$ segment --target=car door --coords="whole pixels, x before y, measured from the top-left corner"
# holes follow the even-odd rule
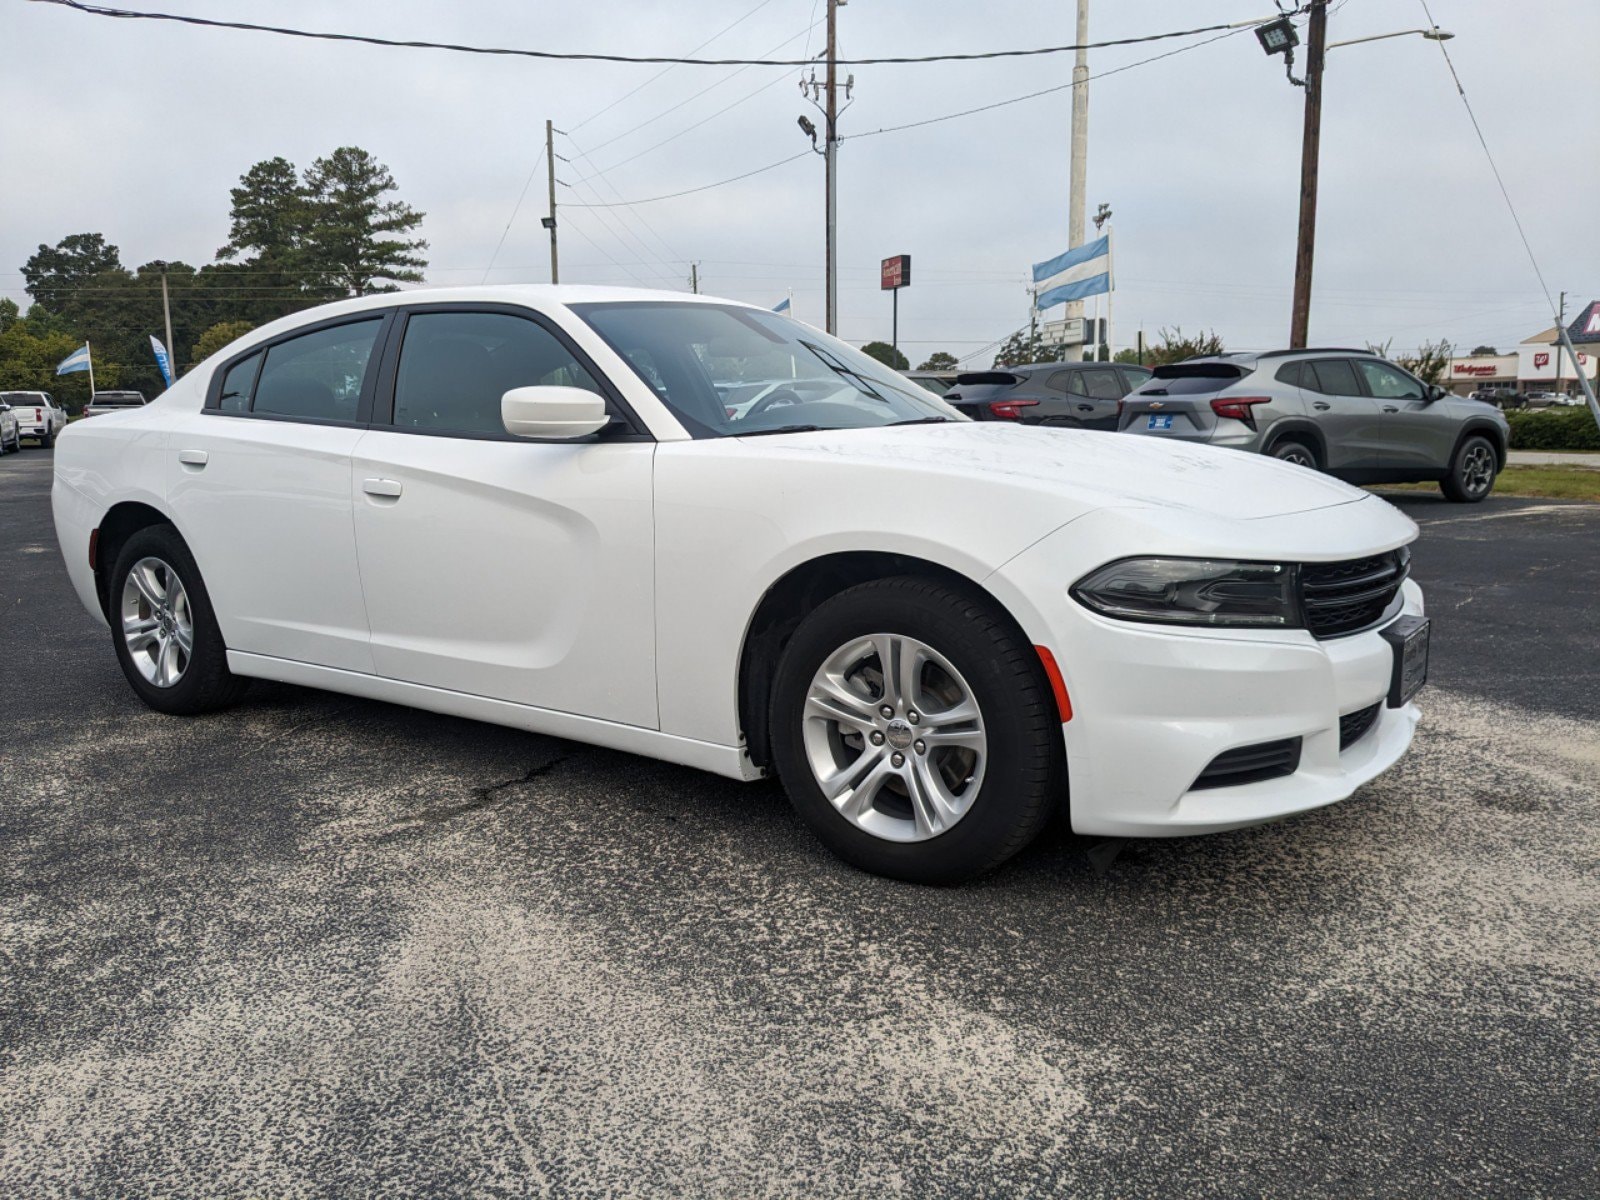
[[[370,411],[380,352],[390,315],[367,312],[322,323],[236,356],[214,373],[203,410],[174,418],[174,436],[169,440],[169,501],[202,574],[229,650],[371,673],[370,637],[357,562],[350,487],[351,456]]]
[[[582,351],[552,322],[529,309],[502,305],[425,305],[406,310],[384,366],[379,416],[356,448],[352,481],[356,532],[377,674],[396,680],[656,729],[652,478],[655,443],[632,421],[615,390]],[[540,442],[509,436],[501,423],[500,398],[510,388],[556,384],[583,387],[606,396],[617,424],[585,440]]]
[[[1365,394],[1353,363],[1346,358],[1314,358],[1303,361],[1300,378],[1308,413],[1323,432],[1327,461],[1324,466],[1331,472],[1373,472],[1380,467],[1382,434],[1377,401]]]
[[[1356,364],[1382,415],[1381,464],[1387,470],[1424,472],[1442,470],[1447,467],[1458,427],[1447,408],[1437,407],[1428,398],[1427,385],[1391,363],[1370,359],[1359,359]]]

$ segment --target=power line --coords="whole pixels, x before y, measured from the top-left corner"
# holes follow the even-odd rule
[[[772,170],[802,158],[809,157],[814,153],[809,149],[805,149],[794,155],[767,165],[721,181],[663,195],[632,200],[597,204],[587,204],[567,201],[562,207],[591,208],[607,208],[652,203],[681,197],[728,185]]]
[[[136,11],[86,3],[81,0],[31,0],[36,3],[58,5],[84,14],[118,19],[165,21],[202,27],[264,33],[306,39],[356,43],[392,48],[440,50],[467,54],[522,57],[558,61],[593,61],[632,64],[663,64],[693,66],[761,66],[790,67],[811,65],[811,59],[711,59],[649,55],[626,55],[597,52],[566,52],[386,38],[374,35],[317,31],[154,11]],[[1042,56],[1166,40],[1229,29],[1228,25],[1211,25],[1198,28],[1089,43],[980,52],[909,56],[888,56],[834,60],[837,66],[901,65],[973,61]]]
[[[862,132],[839,140],[844,141],[913,129],[984,112],[1070,89],[1075,85],[1069,82],[1020,96],[909,123]],[[1246,29],[1232,29],[1211,38],[1088,76],[1086,82],[1100,79],[1197,49],[1246,31]]]
[[[580,130],[586,125],[647,87],[667,74],[678,64],[671,64],[645,81],[572,126],[572,133]],[[769,4],[773,0],[761,0],[754,7],[688,52],[691,56],[711,44]],[[812,12],[814,21],[815,4]]]

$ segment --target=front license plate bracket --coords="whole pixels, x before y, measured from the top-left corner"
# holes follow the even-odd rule
[[[1380,635],[1393,647],[1394,655],[1387,703],[1389,708],[1399,708],[1410,702],[1426,682],[1428,671],[1430,624],[1426,617],[1409,615],[1400,617],[1382,630]]]

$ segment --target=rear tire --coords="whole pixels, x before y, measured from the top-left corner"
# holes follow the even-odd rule
[[[53,449],[54,439],[54,434],[48,433],[43,435],[39,439],[39,447],[46,450]]]
[[[244,692],[249,682],[228,671],[225,645],[197,565],[182,538],[171,525],[156,525],[137,530],[122,547],[110,577],[109,616],[117,658],[132,688],[149,707],[175,715],[194,715],[232,706]],[[167,643],[174,644],[170,661],[162,656]],[[141,579],[129,581],[137,567]]]
[[[770,728],[775,767],[795,808],[817,837],[840,857],[865,871],[922,884],[954,884],[993,869],[1031,842],[1065,798],[1064,744],[1054,695],[1033,647],[988,600],[925,578],[899,577],[857,585],[820,604],[800,623],[781,657],[772,691]],[[822,780],[831,776],[830,784],[837,800],[828,799]],[[825,714],[850,712],[844,721]]]
[[[1314,470],[1319,469],[1315,451],[1305,443],[1294,439],[1284,439],[1275,444],[1270,452],[1270,456],[1281,461],[1288,462]]]
[[[1440,483],[1441,490],[1448,500],[1458,503],[1479,503],[1492,492],[1499,469],[1498,455],[1494,445],[1485,436],[1473,435],[1463,439],[1452,456],[1447,475]]]

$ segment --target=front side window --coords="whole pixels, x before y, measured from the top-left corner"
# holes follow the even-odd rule
[[[1361,371],[1373,396],[1380,399],[1423,399],[1424,393],[1421,384],[1408,374],[1386,363],[1369,360],[1358,360]]]
[[[1109,369],[1095,369],[1079,372],[1083,376],[1087,395],[1097,399],[1119,399],[1123,395],[1116,373]]]
[[[601,389],[591,374],[553,334],[532,320],[508,314],[486,312],[416,313],[407,320],[396,379],[393,424],[398,428],[504,436],[500,400],[506,391],[525,386],[570,386],[600,393]]]
[[[814,329],[780,315],[734,306],[676,301],[634,301],[572,305],[573,311],[625,360],[695,438],[707,438],[808,430],[874,427],[913,422],[966,420],[939,398],[875,360]]]
[[[280,342],[268,348],[255,388],[250,412],[306,419],[353,422],[357,418],[362,387],[382,320],[376,319],[329,327]]]

